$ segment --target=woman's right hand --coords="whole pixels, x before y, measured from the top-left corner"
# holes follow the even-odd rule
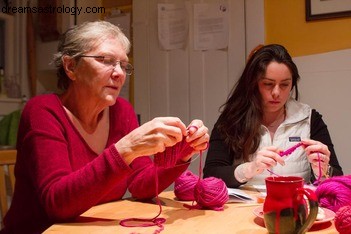
[[[265,169],[268,169],[277,165],[277,163],[282,164],[280,165],[285,165],[285,163],[283,159],[279,154],[281,150],[274,146],[267,146],[269,147],[264,147],[258,151],[257,150],[256,157],[250,163],[251,172],[253,177],[254,175],[262,173]]]
[[[125,136],[118,141],[115,145],[116,148],[119,153],[125,160],[128,165],[136,158],[141,156],[148,155],[152,155],[164,151],[166,147],[172,146],[181,141],[182,141],[183,137],[187,135],[187,130],[185,125],[179,118],[175,117],[158,117],[146,123],[135,129]]]

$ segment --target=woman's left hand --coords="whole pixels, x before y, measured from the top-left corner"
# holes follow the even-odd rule
[[[188,134],[185,139],[194,150],[192,154],[184,157],[181,159],[184,161],[188,161],[191,157],[193,155],[197,152],[205,150],[208,148],[209,140],[208,128],[205,126],[201,120],[196,119],[191,122],[187,128],[188,130]]]
[[[308,159],[311,164],[313,170],[318,176],[319,172],[319,165],[320,163],[323,172],[327,171],[330,159],[330,152],[327,146],[324,144],[318,141],[307,139],[306,140],[302,140],[302,144],[303,143],[305,147],[305,151]]]

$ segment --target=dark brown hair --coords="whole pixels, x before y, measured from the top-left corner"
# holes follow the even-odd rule
[[[258,87],[258,81],[266,72],[267,67],[272,61],[285,64],[290,70],[292,74],[292,90],[295,94],[295,99],[298,100],[298,90],[297,83],[300,77],[296,66],[288,52],[283,46],[276,44],[272,44],[261,47],[251,54],[243,72],[241,76],[233,88],[226,102],[220,107],[221,113],[216,125],[220,134],[224,137],[225,141],[235,153],[235,157],[243,159],[245,161],[250,161],[249,156],[257,150],[260,143],[261,135],[260,130],[263,116],[262,103],[262,99]]]

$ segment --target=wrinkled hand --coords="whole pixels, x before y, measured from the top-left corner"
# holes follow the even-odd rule
[[[141,156],[148,155],[152,155],[164,151],[166,147],[169,147],[174,145],[182,140],[184,136],[187,136],[187,130],[185,125],[179,118],[175,117],[158,117],[146,123],[135,129],[131,132],[119,140],[115,145],[119,153],[125,160],[129,164],[136,158]],[[193,140],[199,138],[193,136],[189,136],[189,139]],[[197,123],[200,130],[202,128],[201,124]],[[198,142],[196,145],[200,147]],[[197,136],[200,134],[195,134]]]
[[[254,175],[262,173],[265,169],[268,169],[277,165],[277,163],[282,164],[280,165],[285,165],[285,163],[283,159],[279,154],[281,150],[274,146],[267,146],[269,147],[264,147],[256,153],[256,157],[250,163],[251,173],[250,177],[253,177]]]
[[[319,160],[320,162],[323,173],[327,171],[330,159],[330,152],[327,146],[321,142],[309,139],[305,139],[301,141],[304,145],[308,160],[311,164],[313,170],[318,176],[319,172]],[[318,159],[318,155],[319,153],[319,157]]]
[[[196,119],[191,122],[187,128],[188,130],[187,135],[185,139],[194,150],[191,154],[180,159],[187,162],[195,153],[208,149],[208,144],[209,138],[208,129],[203,123],[201,120]]]

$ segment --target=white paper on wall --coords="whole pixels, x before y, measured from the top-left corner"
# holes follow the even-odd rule
[[[158,4],[158,36],[159,42],[161,49],[166,50],[170,50],[186,48],[185,47],[188,34],[188,24],[189,26],[188,19],[186,9],[184,4]]]
[[[194,4],[194,50],[209,50],[224,49],[228,47],[229,35],[229,11],[228,2],[224,1],[220,3],[204,3]]]

